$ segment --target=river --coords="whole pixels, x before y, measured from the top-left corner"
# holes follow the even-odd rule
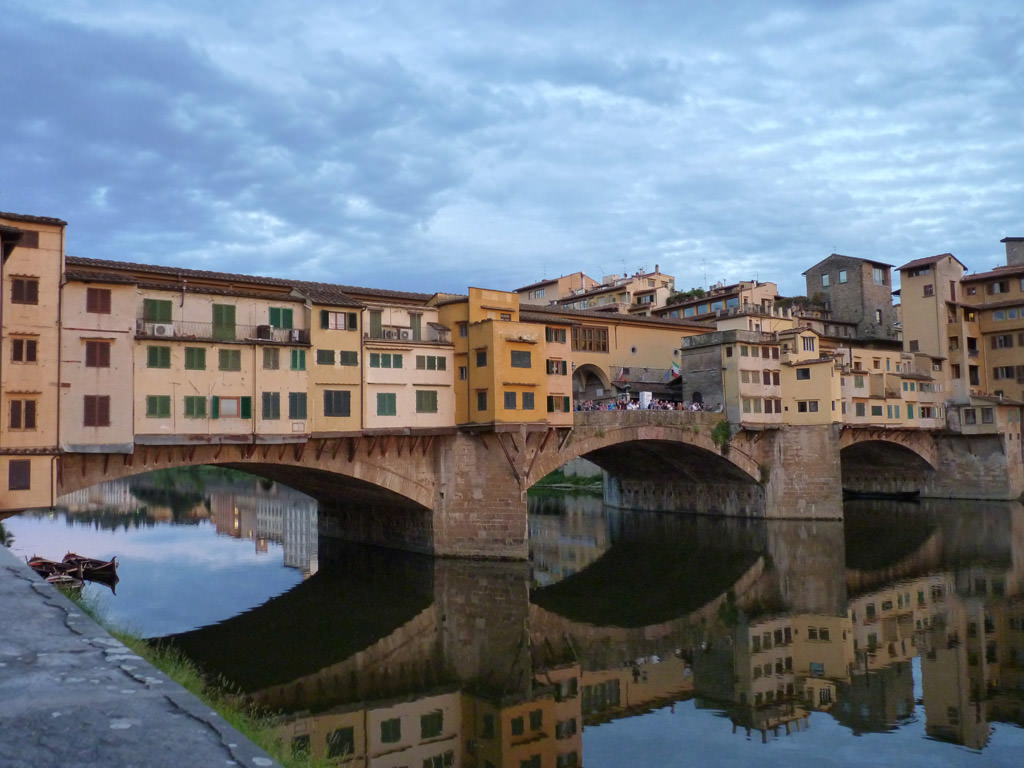
[[[530,563],[464,561],[386,551],[318,536],[316,503],[295,491],[241,475],[205,469],[133,477],[76,493],[54,511],[27,512],[4,521],[16,554],[59,558],[66,551],[120,560],[117,590],[89,583],[83,593],[110,622],[176,644],[205,669],[280,716],[279,735],[294,750],[376,768],[459,766],[540,768],[574,766],[792,765],[1019,766],[1024,744],[1024,513],[1020,503],[849,502],[845,522],[745,521],[612,510],[594,496],[553,494],[530,497]]]

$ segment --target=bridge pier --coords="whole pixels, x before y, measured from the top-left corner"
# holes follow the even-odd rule
[[[1020,438],[1012,432],[984,435],[949,434],[935,437],[937,460],[936,471],[928,476],[920,489],[923,497],[989,500],[1012,500],[1020,498],[1024,492],[1024,463]]]
[[[755,442],[765,490],[765,515],[769,518],[812,519],[843,519],[842,484],[838,427],[831,425],[809,426],[786,426],[766,434]]]

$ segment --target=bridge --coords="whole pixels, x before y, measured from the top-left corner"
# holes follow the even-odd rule
[[[1020,496],[1021,457],[1019,445],[1006,442],[1006,436],[965,436],[914,430],[850,428],[837,425],[786,426],[763,430],[728,428],[720,413],[642,410],[576,412],[572,426],[516,424],[506,429],[469,430],[461,429],[374,431],[282,444],[252,442],[252,436],[240,436],[236,442],[136,445],[132,453],[66,453],[58,458],[57,491],[63,494],[108,480],[153,470],[204,464],[233,467],[286,484],[319,499],[323,532],[357,541],[436,555],[522,559],[527,557],[526,491],[552,471],[581,456],[607,470],[606,497],[611,504],[633,509],[695,512],[748,518],[841,519],[843,487],[872,492],[920,491],[924,496],[1003,499]]]

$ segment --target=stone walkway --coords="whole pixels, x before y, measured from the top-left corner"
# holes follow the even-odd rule
[[[250,766],[264,768],[278,765],[202,702],[112,637],[53,586],[46,583],[5,547],[0,546],[0,766],[99,768],[194,768],[212,766]]]

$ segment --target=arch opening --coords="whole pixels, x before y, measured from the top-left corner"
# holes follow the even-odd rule
[[[840,452],[842,487],[847,494],[874,495],[911,495],[919,492],[936,472],[928,460],[912,449],[898,443],[882,440],[866,440],[843,447]]]

